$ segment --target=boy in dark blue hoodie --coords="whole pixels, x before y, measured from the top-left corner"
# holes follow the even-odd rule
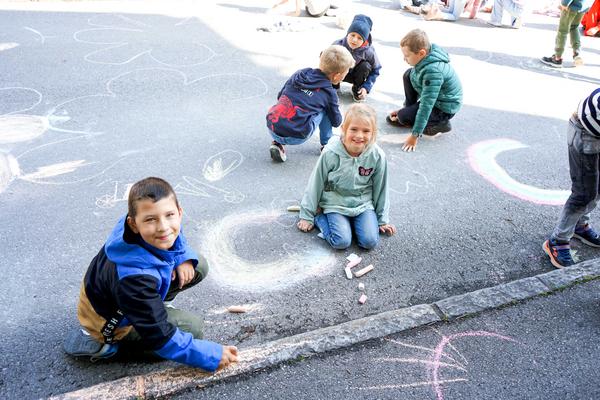
[[[237,347],[222,345],[202,339],[202,320],[190,313],[176,309],[167,304],[180,292],[194,286],[208,274],[208,263],[190,248],[181,230],[182,211],[172,187],[163,179],[150,177],[137,182],[131,187],[128,199],[128,214],[120,219],[105,244],[89,266],[81,287],[77,314],[81,326],[67,337],[64,346],[66,353],[75,356],[88,356],[93,360],[111,357],[116,354],[121,341],[132,341],[141,343],[144,349],[152,351],[161,357],[212,372],[237,360]]]
[[[342,81],[352,83],[352,93],[355,101],[364,101],[371,90],[376,80],[380,73],[381,65],[373,46],[371,32],[373,24],[371,19],[365,15],[359,14],[354,17],[345,37],[334,42],[333,44],[341,45],[348,49],[352,55],[355,61],[355,66],[351,69]]]
[[[294,73],[286,82],[277,97],[279,101],[269,109],[266,117],[268,130],[273,139],[270,149],[271,158],[275,161],[284,162],[287,158],[284,145],[295,145],[303,143],[311,137],[317,127],[319,126],[321,149],[325,146],[332,135],[332,127],[339,127],[342,121],[337,94],[332,85],[340,83],[354,64],[354,60],[348,50],[342,46],[332,45],[321,53],[319,69],[305,68]]]

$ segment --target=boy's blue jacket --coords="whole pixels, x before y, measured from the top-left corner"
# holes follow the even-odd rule
[[[376,80],[380,73],[381,65],[374,48],[372,45],[372,37],[370,34],[369,36],[362,46],[356,49],[351,49],[347,42],[347,38],[345,37],[334,42],[333,44],[343,46],[350,52],[354,59],[356,64],[364,60],[368,62],[371,66],[371,71],[362,87],[366,89],[369,94]]]
[[[177,281],[171,281],[172,270],[186,260],[191,260],[195,266],[198,262],[198,256],[188,245],[181,231],[171,250],[160,250],[148,244],[128,227],[125,216],[119,220],[102,249],[92,261],[84,278],[78,308],[78,317],[81,324],[95,339],[103,342],[102,327],[121,310],[125,317],[119,324],[114,334],[114,340],[118,341],[127,335],[133,326],[146,345],[161,357],[210,371],[216,370],[221,359],[223,349],[221,345],[209,341],[194,339],[190,333],[182,331],[167,321],[167,314],[163,301],[171,284],[177,284]]]
[[[339,110],[338,97],[328,77],[319,69],[307,68],[297,71],[287,80],[277,97],[279,102],[270,108],[266,117],[268,128],[279,136],[305,139],[313,132],[315,127],[313,121],[324,110],[335,128],[342,123],[342,116]]]

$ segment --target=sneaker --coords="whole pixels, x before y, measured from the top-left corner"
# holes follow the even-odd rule
[[[514,29],[518,29],[522,27],[523,23],[522,22],[522,18],[518,17],[514,17],[516,18],[512,18],[510,27]]]
[[[427,126],[424,130],[423,134],[427,136],[434,136],[439,133],[445,133],[451,131],[452,127],[450,122],[449,120],[436,125]]]
[[[576,228],[573,237],[578,239],[585,244],[593,247],[600,248],[600,236],[588,223],[586,225],[582,227]]]
[[[118,348],[118,344],[104,344],[96,341],[88,332],[81,328],[79,328],[68,334],[63,345],[63,347],[66,353],[72,356],[77,357],[83,356],[90,357],[91,361],[95,361],[112,357],[117,353]]]
[[[281,162],[285,162],[287,158],[285,151],[285,149],[283,145],[277,142],[273,141],[270,147],[270,154],[273,161]]]
[[[543,243],[543,250],[550,258],[551,263],[557,268],[562,268],[568,266],[574,265],[575,263],[572,257],[569,244],[560,244],[555,242],[555,241],[551,239],[547,240]]]
[[[489,21],[485,21],[486,23],[487,24],[494,27],[502,27],[502,24],[498,22],[495,22],[491,20]]]
[[[573,62],[575,66],[581,66],[584,64],[583,59],[579,54],[578,52],[574,52],[573,57]]]
[[[403,128],[410,128],[413,126],[406,124],[404,124],[397,119],[393,120],[392,119],[390,115],[387,115],[386,117],[386,121],[391,125]]]
[[[562,67],[562,59],[557,58],[554,54],[550,57],[543,57],[539,60],[543,63],[550,66],[555,68],[559,68]]]

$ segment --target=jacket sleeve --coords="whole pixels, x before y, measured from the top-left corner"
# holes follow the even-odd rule
[[[318,160],[311,174],[301,202],[301,206],[299,218],[306,220],[314,224],[314,217],[324,188],[324,184],[327,178],[328,170],[326,166],[326,161],[327,151],[324,151]]]
[[[374,49],[372,50],[371,58],[367,61],[373,66],[371,71],[362,87],[366,89],[370,93],[373,86],[376,80],[380,73],[381,65]]]
[[[328,104],[326,108],[327,117],[328,116],[333,127],[339,127],[343,120],[343,118],[339,110],[339,104],[338,97],[333,88],[327,91],[328,95]]]
[[[420,94],[420,104],[415,118],[415,122],[413,126],[413,134],[422,134],[426,126],[434,106],[438,98],[444,79],[441,71],[424,71],[421,79],[422,91]]]
[[[389,224],[389,210],[390,206],[389,201],[389,194],[387,170],[387,160],[384,153],[380,150],[380,159],[373,175],[373,202],[379,225]]]
[[[167,313],[161,298],[157,290],[158,282],[156,278],[150,275],[142,274],[128,276],[120,280],[117,295],[118,306],[141,337],[144,344],[164,358],[209,371],[214,371],[218,367],[222,354],[222,346],[213,342],[196,339],[189,333],[181,331],[167,320]]]

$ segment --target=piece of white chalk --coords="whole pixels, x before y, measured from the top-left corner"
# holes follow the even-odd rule
[[[366,294],[363,293],[358,300],[358,301],[360,304],[364,304],[367,300],[367,298]]]
[[[351,253],[350,255],[346,257],[347,260],[351,262],[352,261],[356,259],[357,258],[359,258],[359,256],[354,253]]]
[[[292,206],[288,206],[287,209],[288,212],[299,212],[300,210],[300,206],[298,205],[290,205]]]
[[[358,289],[361,291],[364,291],[365,287],[364,283],[360,282],[358,285]]]
[[[373,270],[374,268],[375,267],[371,264],[366,267],[354,273],[354,276],[358,278]]]
[[[227,309],[228,312],[233,313],[244,313],[248,311],[247,308],[247,307],[239,305],[232,305],[234,306],[229,306]]]
[[[344,270],[347,278],[350,279],[354,278],[353,277],[352,273],[350,269],[346,267]]]
[[[346,266],[348,268],[352,268],[357,265],[362,261],[362,258],[360,257],[358,257],[353,260],[354,261],[349,261]]]

